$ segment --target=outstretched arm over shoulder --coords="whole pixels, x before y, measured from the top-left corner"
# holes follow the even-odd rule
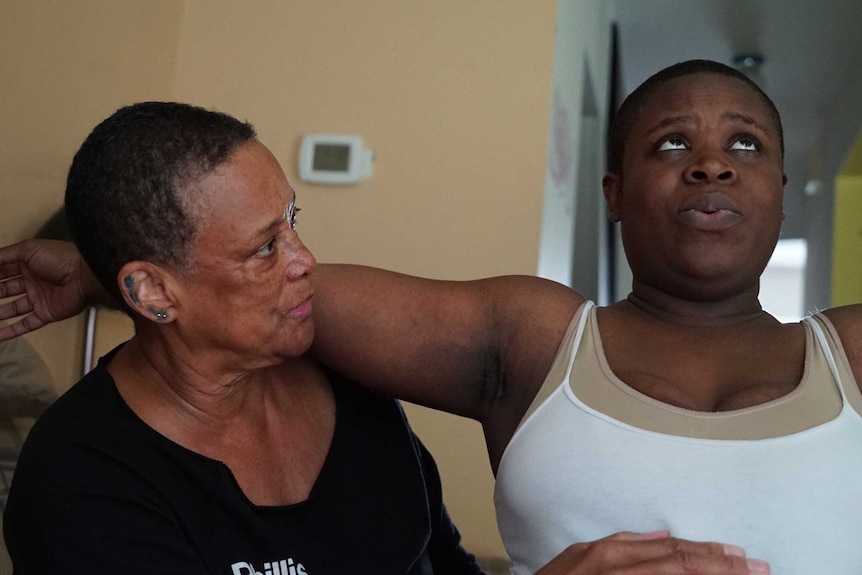
[[[571,317],[583,299],[567,287],[531,276],[509,276],[465,282],[428,280],[361,266],[320,265],[313,279],[316,287],[314,310],[316,337],[312,352],[320,361],[373,388],[393,396],[483,421],[486,429],[498,424],[510,427],[529,405],[552,361]],[[43,240],[31,240],[0,248],[0,298],[16,298],[0,304],[0,320],[18,318],[17,322],[0,328],[0,342],[74,315],[88,304],[116,305],[101,288],[72,243]]]
[[[361,266],[341,265],[321,265],[315,274],[315,340],[311,351],[321,362],[365,384],[399,398],[487,422],[492,411],[511,409],[531,400],[551,364],[570,319],[583,299],[567,287],[531,276],[508,276],[470,281],[429,280]]]

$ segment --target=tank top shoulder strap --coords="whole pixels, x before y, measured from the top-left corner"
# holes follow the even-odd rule
[[[571,372],[574,357],[582,339],[585,327],[591,310],[595,305],[591,300],[586,301],[576,310],[560,343],[554,360],[539,390],[521,420],[519,426],[523,424],[548,398],[552,393],[562,385],[568,383]]]
[[[862,393],[854,376],[839,336],[830,320],[824,314],[818,313],[803,319],[811,328],[842,396],[843,401],[850,404],[856,412],[862,414]]]

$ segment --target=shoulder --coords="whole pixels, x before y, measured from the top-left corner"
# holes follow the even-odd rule
[[[490,301],[494,301],[494,337],[502,340],[502,351],[520,363],[534,358],[544,365],[548,355],[553,355],[573,316],[586,300],[582,296],[567,286],[545,279],[529,276],[510,276],[489,280]]]
[[[327,367],[323,372],[334,397],[338,427],[340,431],[350,430],[344,434],[352,439],[364,440],[379,434],[392,439],[394,431],[409,438],[411,449],[414,444],[413,432],[399,400],[361,384]]]
[[[835,327],[845,346],[851,345],[862,349],[862,312],[862,304],[855,304],[831,308],[821,312]]]
[[[115,414],[112,410],[103,409],[104,402],[91,380],[85,379],[75,385],[48,408],[37,420],[29,432],[20,454],[15,474],[21,484],[35,491],[71,488],[86,477],[103,477],[105,473],[110,471],[111,464],[124,459],[129,452],[120,442],[121,429],[114,424]]]
[[[498,293],[494,294],[502,301],[510,303],[516,303],[523,300],[524,303],[535,302],[535,297],[541,297],[543,303],[553,307],[562,306],[577,306],[584,301],[583,297],[571,288],[557,282],[535,276],[521,275],[509,275],[481,280],[489,285]]]
[[[105,370],[98,367],[74,385],[49,406],[39,418],[28,436],[28,443],[38,443],[42,449],[54,443],[65,443],[76,439],[78,431],[93,425],[99,426],[105,422],[105,404],[110,401],[110,389],[111,381]]]
[[[30,479],[21,483],[29,483],[35,489],[46,489],[62,492],[93,484],[119,485],[122,481],[137,482],[151,475],[150,465],[164,445],[159,441],[160,436],[138,419],[122,399],[106,369],[100,364],[47,408],[30,430],[20,454],[16,474]]]
[[[850,364],[857,381],[862,382],[862,303],[828,309],[822,313],[833,325],[841,341]]]

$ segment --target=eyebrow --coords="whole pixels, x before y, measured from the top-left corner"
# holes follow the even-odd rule
[[[768,134],[770,133],[766,126],[762,125],[752,117],[737,113],[727,113],[722,116],[722,120],[733,122],[741,122],[753,126],[762,132]]]
[[[647,131],[647,135],[651,135],[669,126],[680,124],[690,124],[694,123],[694,117],[689,115],[684,115],[682,116],[674,116],[665,118],[653,127]]]
[[[291,187],[291,198],[289,203],[284,207],[283,218],[284,221],[288,221],[289,217],[290,208],[294,208],[294,211],[296,211],[295,206],[297,198],[296,192]]]
[[[291,200],[285,207],[279,216],[268,224],[264,225],[255,232],[254,237],[257,237],[269,235],[276,231],[286,219],[287,215],[287,206],[296,203],[296,194],[294,190],[291,190]]]
[[[695,124],[695,117],[691,115],[681,115],[668,117],[662,120],[646,133],[650,136],[659,131],[671,126],[681,124]],[[767,128],[753,118],[743,114],[729,112],[723,114],[720,119],[724,122],[743,123],[754,127],[763,133],[768,134],[770,133]]]

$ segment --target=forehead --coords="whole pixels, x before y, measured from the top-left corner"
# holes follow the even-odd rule
[[[223,204],[230,204],[234,209],[258,207],[258,204],[270,201],[278,202],[282,206],[289,201],[293,192],[277,160],[267,148],[258,142],[252,142],[237,148],[226,161],[196,183],[192,188],[194,193],[201,197],[210,209]]]
[[[742,116],[752,118],[772,135],[777,136],[778,128],[767,104],[756,90],[739,79],[718,74],[698,73],[672,79],[657,87],[646,99],[633,124],[640,127],[661,121],[666,117],[681,115],[693,117],[698,117],[713,113]]]
[[[260,235],[283,220],[285,208],[293,199],[294,193],[275,157],[264,145],[254,142],[238,148],[227,161],[196,183],[187,204],[190,213],[196,221],[198,240],[217,238],[219,244],[226,247],[234,242],[240,251],[249,248],[246,244],[258,242]]]

